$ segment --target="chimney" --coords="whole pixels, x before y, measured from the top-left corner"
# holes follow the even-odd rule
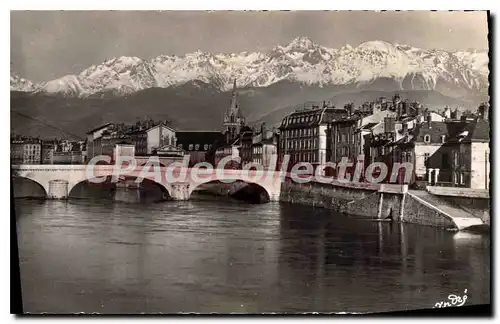
[[[455,111],[451,111],[450,113],[450,117],[452,120],[456,120],[457,118],[457,113],[458,109],[456,107]]]
[[[423,111],[422,112],[422,107],[418,102],[416,105],[416,109],[415,107],[417,117],[422,115]]]
[[[262,122],[261,127],[261,132],[262,136],[264,136],[265,126],[265,122]]]
[[[432,119],[431,112],[428,112],[426,116],[426,118],[429,130],[431,127],[432,129]]]

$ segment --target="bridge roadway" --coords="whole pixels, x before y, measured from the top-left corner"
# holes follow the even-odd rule
[[[129,170],[125,168],[121,169],[112,165],[13,165],[12,168],[14,177],[26,178],[35,182],[44,188],[47,199],[66,199],[73,188],[78,184],[85,181],[103,182],[108,177],[115,181],[124,178],[147,179],[161,185],[174,200],[188,200],[193,191],[202,184],[218,180],[227,182],[238,180],[257,184],[267,192],[271,201],[278,201],[280,196],[282,173],[277,171],[255,170],[202,169],[157,167],[146,170],[142,166]]]

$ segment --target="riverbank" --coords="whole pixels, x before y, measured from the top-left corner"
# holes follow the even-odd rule
[[[409,191],[407,186],[403,185],[347,183],[337,182],[330,184],[311,182],[302,184],[286,180],[282,185],[280,198],[281,202],[331,209],[342,213],[364,217],[376,220],[387,220],[433,226],[453,230],[462,230],[480,227],[489,227],[489,222],[484,222],[483,211],[472,212],[460,206],[433,195],[425,191]]]

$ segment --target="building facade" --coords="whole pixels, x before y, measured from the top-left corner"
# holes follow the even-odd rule
[[[162,123],[161,123],[150,128],[145,131],[147,135],[147,154],[153,154],[154,151],[161,147],[165,145],[171,145],[176,146],[177,144],[176,131],[172,128]],[[142,137],[137,134],[133,137],[137,140],[139,139],[143,140]],[[143,150],[142,146],[144,142],[138,142],[138,144],[141,144],[141,153]]]
[[[35,138],[20,138],[18,139],[11,139],[11,164],[42,164],[42,140]]]
[[[111,122],[97,127],[87,132],[87,157],[89,161],[96,156],[102,155],[103,153],[100,139],[105,131],[107,131],[114,126]]]
[[[290,114],[283,119],[279,128],[280,136],[279,142],[278,163],[281,164],[286,155],[290,157],[288,166],[289,170],[297,163],[306,162],[312,164],[314,169],[321,165],[324,165],[327,160],[327,125],[334,120],[346,115],[346,110],[333,107],[324,104],[322,108],[314,105],[309,109],[300,109]]]
[[[218,146],[223,144],[225,138],[223,133],[216,131],[176,131],[177,142],[176,143],[178,148],[184,151],[188,155],[190,156],[190,165],[193,165],[197,163],[207,161],[211,163],[207,158],[207,154],[211,151],[214,145]]]

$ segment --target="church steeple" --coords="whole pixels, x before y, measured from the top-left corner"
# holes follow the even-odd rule
[[[234,79],[232,94],[231,102],[230,107],[231,110],[239,108],[238,107],[237,96],[236,79]]]
[[[237,90],[236,79],[235,78],[233,85],[232,95],[230,104],[228,108],[225,112],[223,119],[223,123],[224,131],[226,135],[226,140],[228,143],[232,141],[239,135],[241,126],[245,125],[245,120],[239,108],[238,101],[238,95]]]

